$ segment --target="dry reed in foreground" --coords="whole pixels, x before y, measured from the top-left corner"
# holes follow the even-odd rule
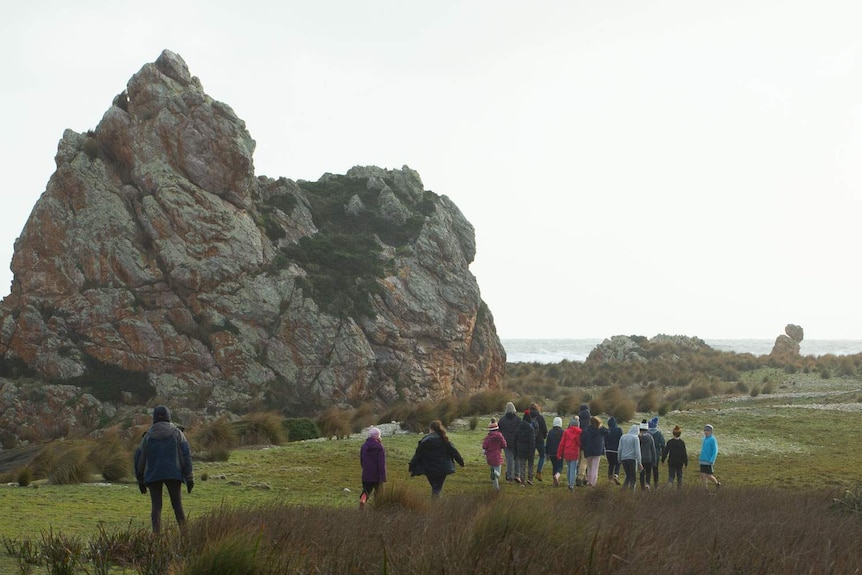
[[[859,573],[862,532],[861,516],[833,503],[834,493],[796,492],[759,489],[726,489],[720,492],[691,489],[630,493],[610,486],[576,491],[554,490],[543,497],[527,499],[508,496],[445,496],[431,504],[416,492],[397,488],[383,495],[376,508],[367,511],[273,505],[252,509],[219,509],[191,524],[184,554],[186,565],[174,565],[175,573],[223,573],[219,566],[256,573],[373,573],[404,574],[423,573],[518,574],[641,574],[646,570],[668,574]]]

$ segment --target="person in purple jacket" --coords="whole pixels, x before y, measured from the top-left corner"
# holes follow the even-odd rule
[[[380,428],[371,427],[368,432],[368,436],[360,449],[360,462],[362,470],[362,492],[360,496],[360,508],[364,507],[372,492],[376,494],[382,483],[386,481],[386,470],[385,449],[382,444]]]

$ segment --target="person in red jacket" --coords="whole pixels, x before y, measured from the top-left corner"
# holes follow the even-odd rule
[[[566,461],[567,467],[567,477],[569,490],[573,490],[577,479],[578,471],[578,461],[580,456],[581,446],[580,441],[581,431],[579,417],[575,416],[570,421],[567,429],[564,431],[558,448],[557,457]]]

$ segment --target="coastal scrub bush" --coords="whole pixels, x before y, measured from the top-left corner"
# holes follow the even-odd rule
[[[287,438],[289,442],[298,441],[302,441],[321,437],[321,431],[315,421],[309,418],[287,418],[284,422],[287,434]]]
[[[468,415],[482,415],[500,413],[504,411],[505,405],[510,399],[510,394],[502,390],[485,390],[472,395],[468,400]]]
[[[582,402],[582,394],[578,393],[571,393],[564,396],[556,403],[556,411],[561,417],[572,414],[577,414],[579,410],[579,407]]]

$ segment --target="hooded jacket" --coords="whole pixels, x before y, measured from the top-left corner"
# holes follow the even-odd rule
[[[487,464],[491,466],[503,465],[503,458],[502,451],[507,445],[506,439],[502,435],[499,430],[492,430],[487,434],[483,440],[482,445],[485,455]]]
[[[514,449],[515,447],[515,432],[522,419],[514,412],[514,405],[510,402],[507,406],[506,414],[498,420],[498,425],[499,429],[506,441],[509,448]]]
[[[531,458],[535,451],[537,439],[537,434],[536,429],[533,425],[530,418],[526,414],[519,424],[516,430],[516,434],[515,453],[518,458]]]
[[[545,439],[547,438],[548,432],[547,424],[544,418],[541,414],[539,410],[535,409],[530,409],[531,420],[537,425],[537,443],[540,442],[544,443]]]
[[[582,432],[580,440],[583,451],[584,457],[592,457],[604,455],[604,438],[609,431],[605,428],[597,428],[590,425]]]
[[[157,481],[176,480],[186,482],[193,479],[193,469],[189,445],[182,431],[170,421],[156,421],[144,435],[135,453],[134,459],[135,475],[138,482],[149,484]]]
[[[639,425],[631,425],[629,432],[621,436],[618,452],[620,461],[629,460],[635,460],[637,467],[642,464],[640,444],[638,437]]]
[[[638,436],[641,451],[642,463],[645,464],[654,464],[658,462],[658,459],[654,441],[651,435],[648,432]]]
[[[578,460],[580,456],[581,440],[581,436],[582,432],[579,426],[570,425],[563,433],[557,452],[557,458],[572,461]]]
[[[580,427],[582,431],[586,429],[589,425],[590,420],[592,416],[588,404],[581,404],[579,410]]]
[[[605,452],[617,452],[619,447],[619,441],[623,434],[622,429],[618,426],[615,417],[608,418],[608,434],[605,438]]]
[[[455,473],[454,462],[457,462],[463,468],[464,462],[460,454],[450,442],[445,440],[436,432],[432,432],[423,437],[418,443],[416,450],[409,464],[410,476],[423,475],[434,477]]]
[[[559,458],[557,454],[560,443],[564,432],[560,426],[553,426],[551,430],[548,433],[546,443],[546,453],[553,457]]]
[[[361,480],[364,482],[376,482],[378,483],[386,481],[386,472],[385,449],[382,443],[377,438],[369,437],[363,444],[360,449],[360,462],[362,470]]]
[[[662,453],[666,444],[666,441],[661,431],[657,427],[659,418],[655,417],[650,420],[649,424],[648,432],[652,437],[654,441],[655,449],[658,454]]]

